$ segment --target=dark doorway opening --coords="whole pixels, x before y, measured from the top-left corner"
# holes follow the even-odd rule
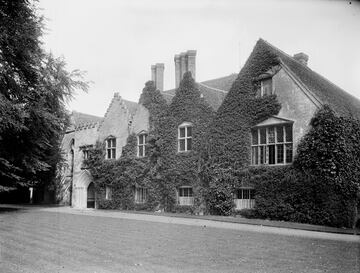
[[[90,183],[87,189],[87,208],[95,208],[95,188],[93,183]]]

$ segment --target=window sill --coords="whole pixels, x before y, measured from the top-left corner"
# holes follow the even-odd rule
[[[293,164],[293,161],[292,163],[278,164],[261,164],[255,165],[251,164],[248,166],[253,167],[274,167],[285,166],[289,166]]]

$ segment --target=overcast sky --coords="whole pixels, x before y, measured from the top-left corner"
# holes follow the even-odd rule
[[[258,1],[223,0],[102,0],[39,0],[40,13],[47,17],[44,47],[58,56],[64,56],[68,64],[68,70],[77,69],[87,71],[86,79],[93,82],[88,93],[79,92],[69,105],[69,109],[103,117],[115,91],[125,99],[137,101],[146,81],[151,79],[150,65],[157,63],[165,63],[165,89],[175,88],[174,55],[190,49],[197,49],[196,74],[196,81],[203,81],[239,72],[258,39],[262,38],[291,55],[302,51],[309,55],[309,67],[360,99],[360,4],[356,1],[323,1],[319,0],[307,1],[272,0]]]

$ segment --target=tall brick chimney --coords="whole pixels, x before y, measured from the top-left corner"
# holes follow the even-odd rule
[[[180,55],[180,65],[181,69],[180,72],[181,70],[180,76],[181,74],[181,79],[182,79],[184,74],[187,70],[187,66],[186,53],[184,52],[183,51]]]
[[[162,63],[158,63],[154,65],[151,65],[151,80],[154,81],[155,85],[155,86],[158,90],[163,91],[164,85],[164,64]]]
[[[181,67],[180,54],[179,56],[178,54],[174,56],[175,68],[175,87],[176,89],[179,85],[181,80]]]
[[[163,91],[164,89],[164,64],[162,63],[157,63],[156,66],[156,87],[159,91]]]
[[[151,80],[155,82],[156,82],[156,66],[155,65],[151,65]]]
[[[185,72],[190,71],[192,75],[192,76],[195,80],[196,72],[196,50],[189,50],[186,52],[182,52],[181,54],[177,55],[174,56],[175,68],[175,88],[178,88],[181,81]]]
[[[295,59],[304,65],[307,66],[307,63],[309,59],[309,56],[306,54],[302,52],[300,53],[298,53],[293,56],[294,60]]]
[[[196,50],[188,50],[186,54],[187,54],[187,71],[190,71],[193,79],[195,80],[196,78]]]

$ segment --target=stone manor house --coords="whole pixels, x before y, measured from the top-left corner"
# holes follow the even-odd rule
[[[267,42],[260,39],[256,46],[260,43],[276,54],[281,63],[259,77],[260,82],[258,96],[265,96],[269,94],[276,94],[281,106],[280,112],[252,128],[251,161],[248,165],[284,165],[292,163],[297,146],[300,140],[309,129],[309,122],[321,105],[328,104],[339,114],[350,113],[354,116],[360,117],[360,101],[312,70],[308,66],[308,55],[300,53],[290,56]],[[67,130],[62,142],[62,149],[66,157],[67,164],[62,170],[60,202],[76,208],[97,208],[94,186],[91,175],[87,169],[83,167],[83,160],[88,157],[88,149],[98,141],[105,144],[105,159],[116,159],[120,157],[129,135],[133,133],[137,134],[137,157],[146,156],[145,149],[149,127],[149,112],[143,105],[123,99],[119,93],[115,93],[104,116],[98,117],[73,111],[71,118],[71,125]],[[196,50],[190,50],[175,56],[175,89],[163,91],[164,64],[159,63],[151,66],[151,79],[169,104],[170,103],[185,72],[190,71],[194,80],[196,75]],[[208,104],[216,111],[220,106],[238,75],[232,74],[226,76],[197,83],[201,95]],[[178,127],[178,153],[185,152],[191,150],[192,126],[190,122],[185,122]],[[241,188],[234,195],[234,201],[237,209],[250,208],[254,207],[253,188]],[[178,205],[191,205],[194,201],[192,188],[188,186],[178,187],[177,198]],[[145,203],[147,196],[147,190],[143,188],[135,188],[134,193],[135,203]],[[111,188],[106,188],[105,199],[111,199]]]

